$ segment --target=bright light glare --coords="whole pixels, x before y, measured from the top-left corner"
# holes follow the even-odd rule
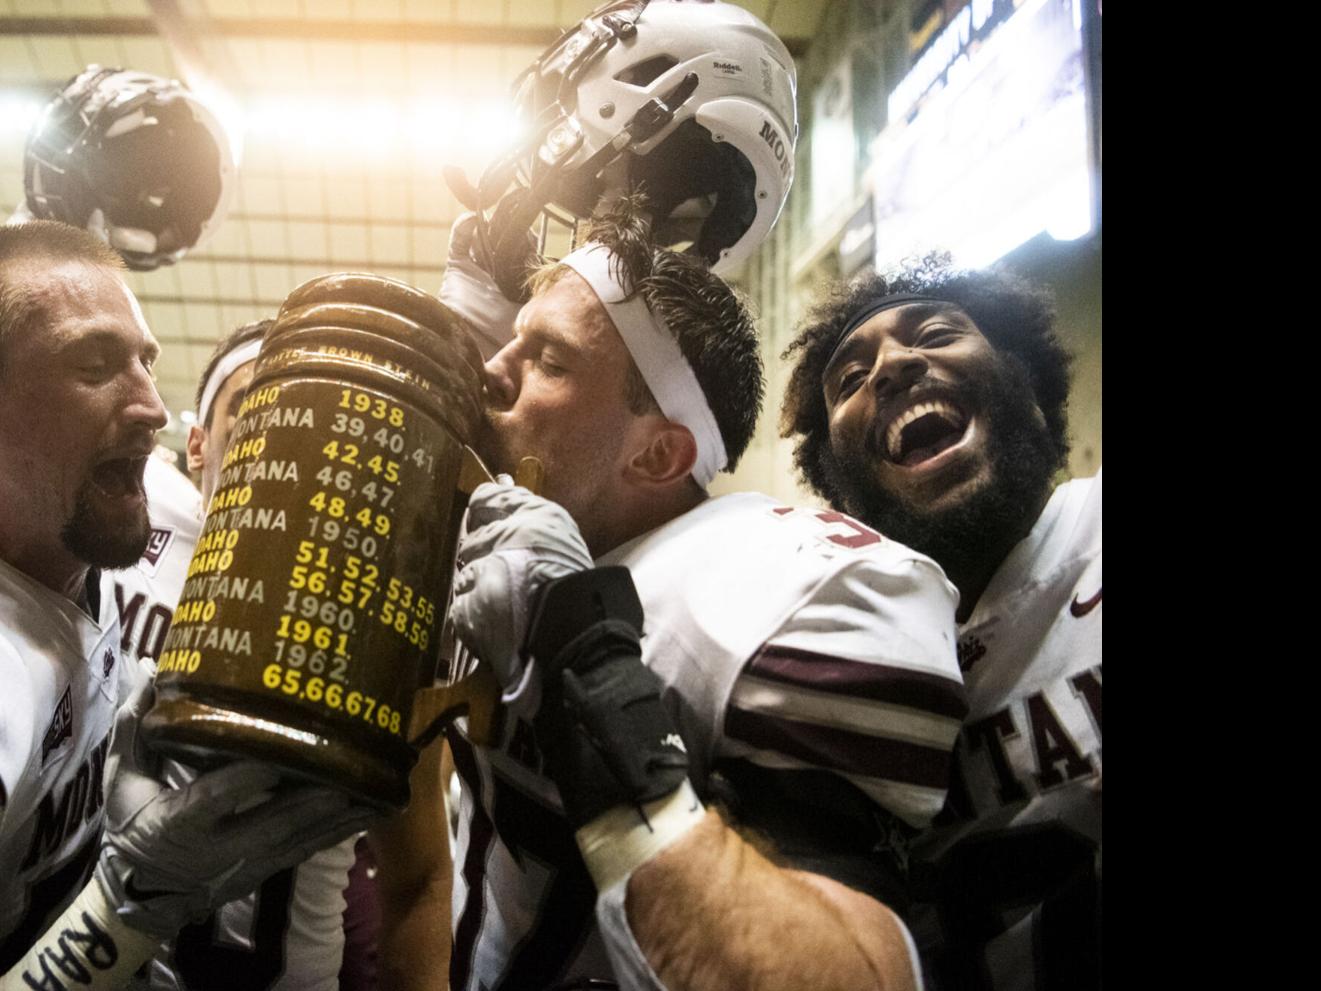
[[[1073,240],[1089,232],[1092,223],[1085,98],[1080,63],[1080,41],[1069,0],[1028,0],[971,55],[964,55],[951,64],[943,88],[928,93],[912,121],[892,123],[873,145],[872,180],[876,206],[877,269],[892,267],[905,255],[933,247],[949,249],[956,264],[978,267],[989,264],[1044,230],[1058,239]]]
[[[44,103],[31,97],[13,94],[0,94],[0,135],[5,137],[26,135],[39,116]]]
[[[283,155],[313,154],[327,163],[344,160],[356,163],[413,154],[433,158],[441,155],[452,161],[472,160],[483,164],[514,146],[525,135],[526,125],[507,101],[404,102],[378,98],[339,100],[288,95],[262,96],[243,104],[215,86],[204,86],[195,92],[215,115],[230,140],[236,164],[241,163],[245,148]],[[0,139],[26,136],[39,116],[45,103],[24,94],[0,92]]]
[[[228,140],[235,165],[241,165],[244,150],[245,132],[247,124],[243,109],[226,90],[206,79],[198,79],[190,83],[190,87],[199,99],[216,117]]]
[[[287,154],[301,152],[341,159],[373,159],[388,155],[418,153],[427,155],[446,154],[457,158],[470,156],[487,159],[512,145],[522,135],[523,125],[510,106],[504,102],[404,103],[377,98],[330,102],[290,96],[266,96],[252,102],[245,116],[248,145]]]

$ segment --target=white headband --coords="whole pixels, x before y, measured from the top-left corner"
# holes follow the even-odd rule
[[[661,410],[667,418],[686,427],[693,435],[697,448],[697,457],[691,473],[697,483],[704,488],[727,463],[727,455],[716,420],[692,369],[663,319],[649,310],[640,295],[630,297],[631,290],[621,281],[622,267],[607,248],[598,244],[589,244],[570,253],[559,262],[571,268],[585,280],[603,305]]]
[[[232,374],[241,366],[257,359],[262,343],[261,337],[244,342],[224,355],[216,364],[206,382],[197,413],[197,424],[205,428],[207,422],[210,408],[219,390]]]

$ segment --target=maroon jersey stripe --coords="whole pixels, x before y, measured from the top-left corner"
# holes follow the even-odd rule
[[[855,661],[800,649],[771,644],[764,645],[749,663],[745,671],[764,679],[824,692],[870,699],[922,710],[961,721],[968,711],[964,688],[958,680],[934,674],[877,663]]]
[[[731,706],[726,712],[726,736],[757,748],[777,752],[825,769],[894,781],[904,784],[943,789],[948,786],[950,771],[950,753],[943,749],[768,715]]]

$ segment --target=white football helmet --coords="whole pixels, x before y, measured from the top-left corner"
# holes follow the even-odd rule
[[[35,218],[58,220],[87,229],[105,238],[132,269],[146,271],[178,261],[217,227],[225,215],[234,183],[235,166],[229,144],[215,115],[179,82],[140,72],[92,65],[68,82],[43,110],[27,139],[24,161],[25,204]]]
[[[761,244],[778,217],[792,183],[797,132],[795,67],[786,47],[770,29],[747,10],[719,0],[615,0],[600,7],[551,45],[514,84],[516,99],[534,128],[531,142],[489,169],[465,201],[484,215],[486,248],[498,257],[501,238],[524,233],[541,210],[572,222],[586,218],[617,196],[643,187],[654,215],[653,231],[663,245],[687,244],[719,272],[738,264]],[[512,184],[515,190],[494,211],[488,209]]]

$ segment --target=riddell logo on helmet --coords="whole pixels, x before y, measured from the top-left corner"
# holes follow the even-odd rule
[[[742,66],[737,63],[717,60],[712,63],[714,69],[726,75],[737,75],[743,72]]]
[[[782,174],[787,174],[789,166],[788,154],[783,140],[770,121],[763,121],[763,126],[759,134],[772,150],[779,165]]]

